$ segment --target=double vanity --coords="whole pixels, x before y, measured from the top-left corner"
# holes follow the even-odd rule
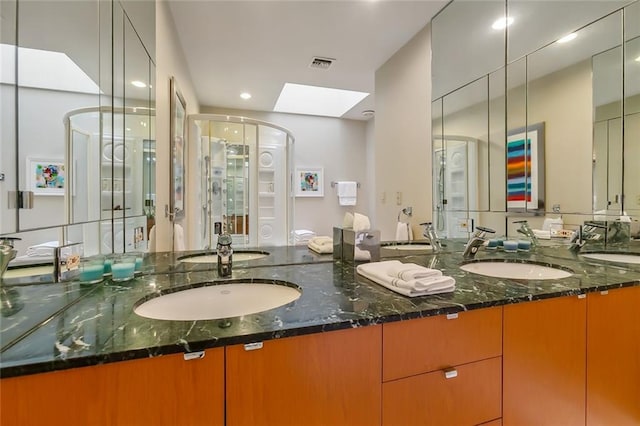
[[[396,250],[400,260],[438,269],[457,280],[455,292],[415,298],[401,296],[358,275],[353,264],[333,260],[331,255],[315,255],[304,247],[271,247],[260,253],[234,253],[233,277],[219,280],[215,266],[195,253],[158,253],[145,256],[142,276],[125,283],[84,284],[77,282],[9,286],[22,309],[2,318],[0,356],[2,424],[281,424],[384,425],[437,424],[637,424],[640,418],[640,326],[636,317],[640,299],[640,266],[634,262],[640,249],[633,244],[621,257],[592,259],[561,246],[539,247],[526,254],[481,250],[472,261],[462,259],[462,241],[448,241],[445,249],[437,254],[422,246],[418,255]],[[217,303],[216,316],[207,308]]]

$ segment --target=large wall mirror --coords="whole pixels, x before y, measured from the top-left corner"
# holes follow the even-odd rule
[[[434,220],[447,236],[460,236],[460,221],[470,218],[506,232],[505,217],[517,215],[576,215],[617,217],[625,213],[635,217],[640,211],[640,132],[640,3],[627,1],[572,1],[538,2],[507,0],[502,2],[453,2],[432,21],[433,75],[433,98]],[[469,31],[453,31],[462,26]]]
[[[146,229],[155,212],[155,100],[155,66],[149,52],[155,52],[153,30],[155,23],[155,2],[117,2],[109,0],[63,1],[2,1],[2,70],[1,79],[2,131],[0,173],[5,176],[0,182],[0,234],[20,233],[24,241],[18,243],[19,250],[34,244],[50,241],[83,241],[87,253],[106,253],[146,249],[133,237]],[[145,28],[141,32],[135,25]]]

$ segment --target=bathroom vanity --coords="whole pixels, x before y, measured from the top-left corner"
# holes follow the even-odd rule
[[[16,286],[25,308],[2,321],[1,375],[2,424],[262,424],[406,425],[411,424],[597,424],[632,424],[640,419],[640,373],[637,361],[640,356],[640,327],[634,319],[640,302],[640,268],[587,260],[569,254],[565,247],[538,248],[536,252],[517,254],[481,251],[476,261],[529,262],[572,270],[572,275],[562,279],[526,280],[490,277],[463,271],[461,244],[449,243],[446,252],[406,257],[402,260],[440,269],[457,280],[454,293],[412,298],[400,296],[356,274],[354,265],[315,255],[301,247],[268,248],[269,256],[234,265],[233,280],[259,279],[294,283],[302,288],[302,296],[294,302],[266,312],[218,320],[170,321],[142,318],[132,311],[146,297],[166,290],[192,286],[205,281],[218,281],[214,265],[179,263],[177,254],[158,253],[145,258],[145,275],[122,285],[106,283],[86,287],[78,283]],[[46,300],[59,301],[55,308],[48,308]]]

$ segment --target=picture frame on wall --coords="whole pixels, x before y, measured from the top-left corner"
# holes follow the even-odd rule
[[[507,202],[507,210],[517,212],[529,212],[544,211],[545,205],[544,143],[545,139],[545,123],[541,122],[507,132],[507,168],[506,172]]]
[[[177,86],[175,78],[171,76],[170,83],[170,104],[171,118],[170,122],[171,146],[171,155],[172,161],[170,169],[171,186],[172,186],[170,201],[170,211],[169,216],[170,220],[178,220],[184,218],[185,214],[184,194],[185,186],[185,157],[186,135],[186,103],[184,98]]]
[[[39,196],[64,196],[67,183],[67,179],[64,160],[60,159],[50,159],[44,158],[28,157],[26,160],[26,178],[28,190]]]
[[[296,189],[295,193],[296,197],[324,197],[324,176],[322,167],[302,167],[296,169],[295,181]]]

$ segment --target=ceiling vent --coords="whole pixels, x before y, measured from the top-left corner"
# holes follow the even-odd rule
[[[321,57],[314,57],[311,62],[309,66],[311,68],[321,69],[325,70],[329,69],[335,60],[336,59]]]

